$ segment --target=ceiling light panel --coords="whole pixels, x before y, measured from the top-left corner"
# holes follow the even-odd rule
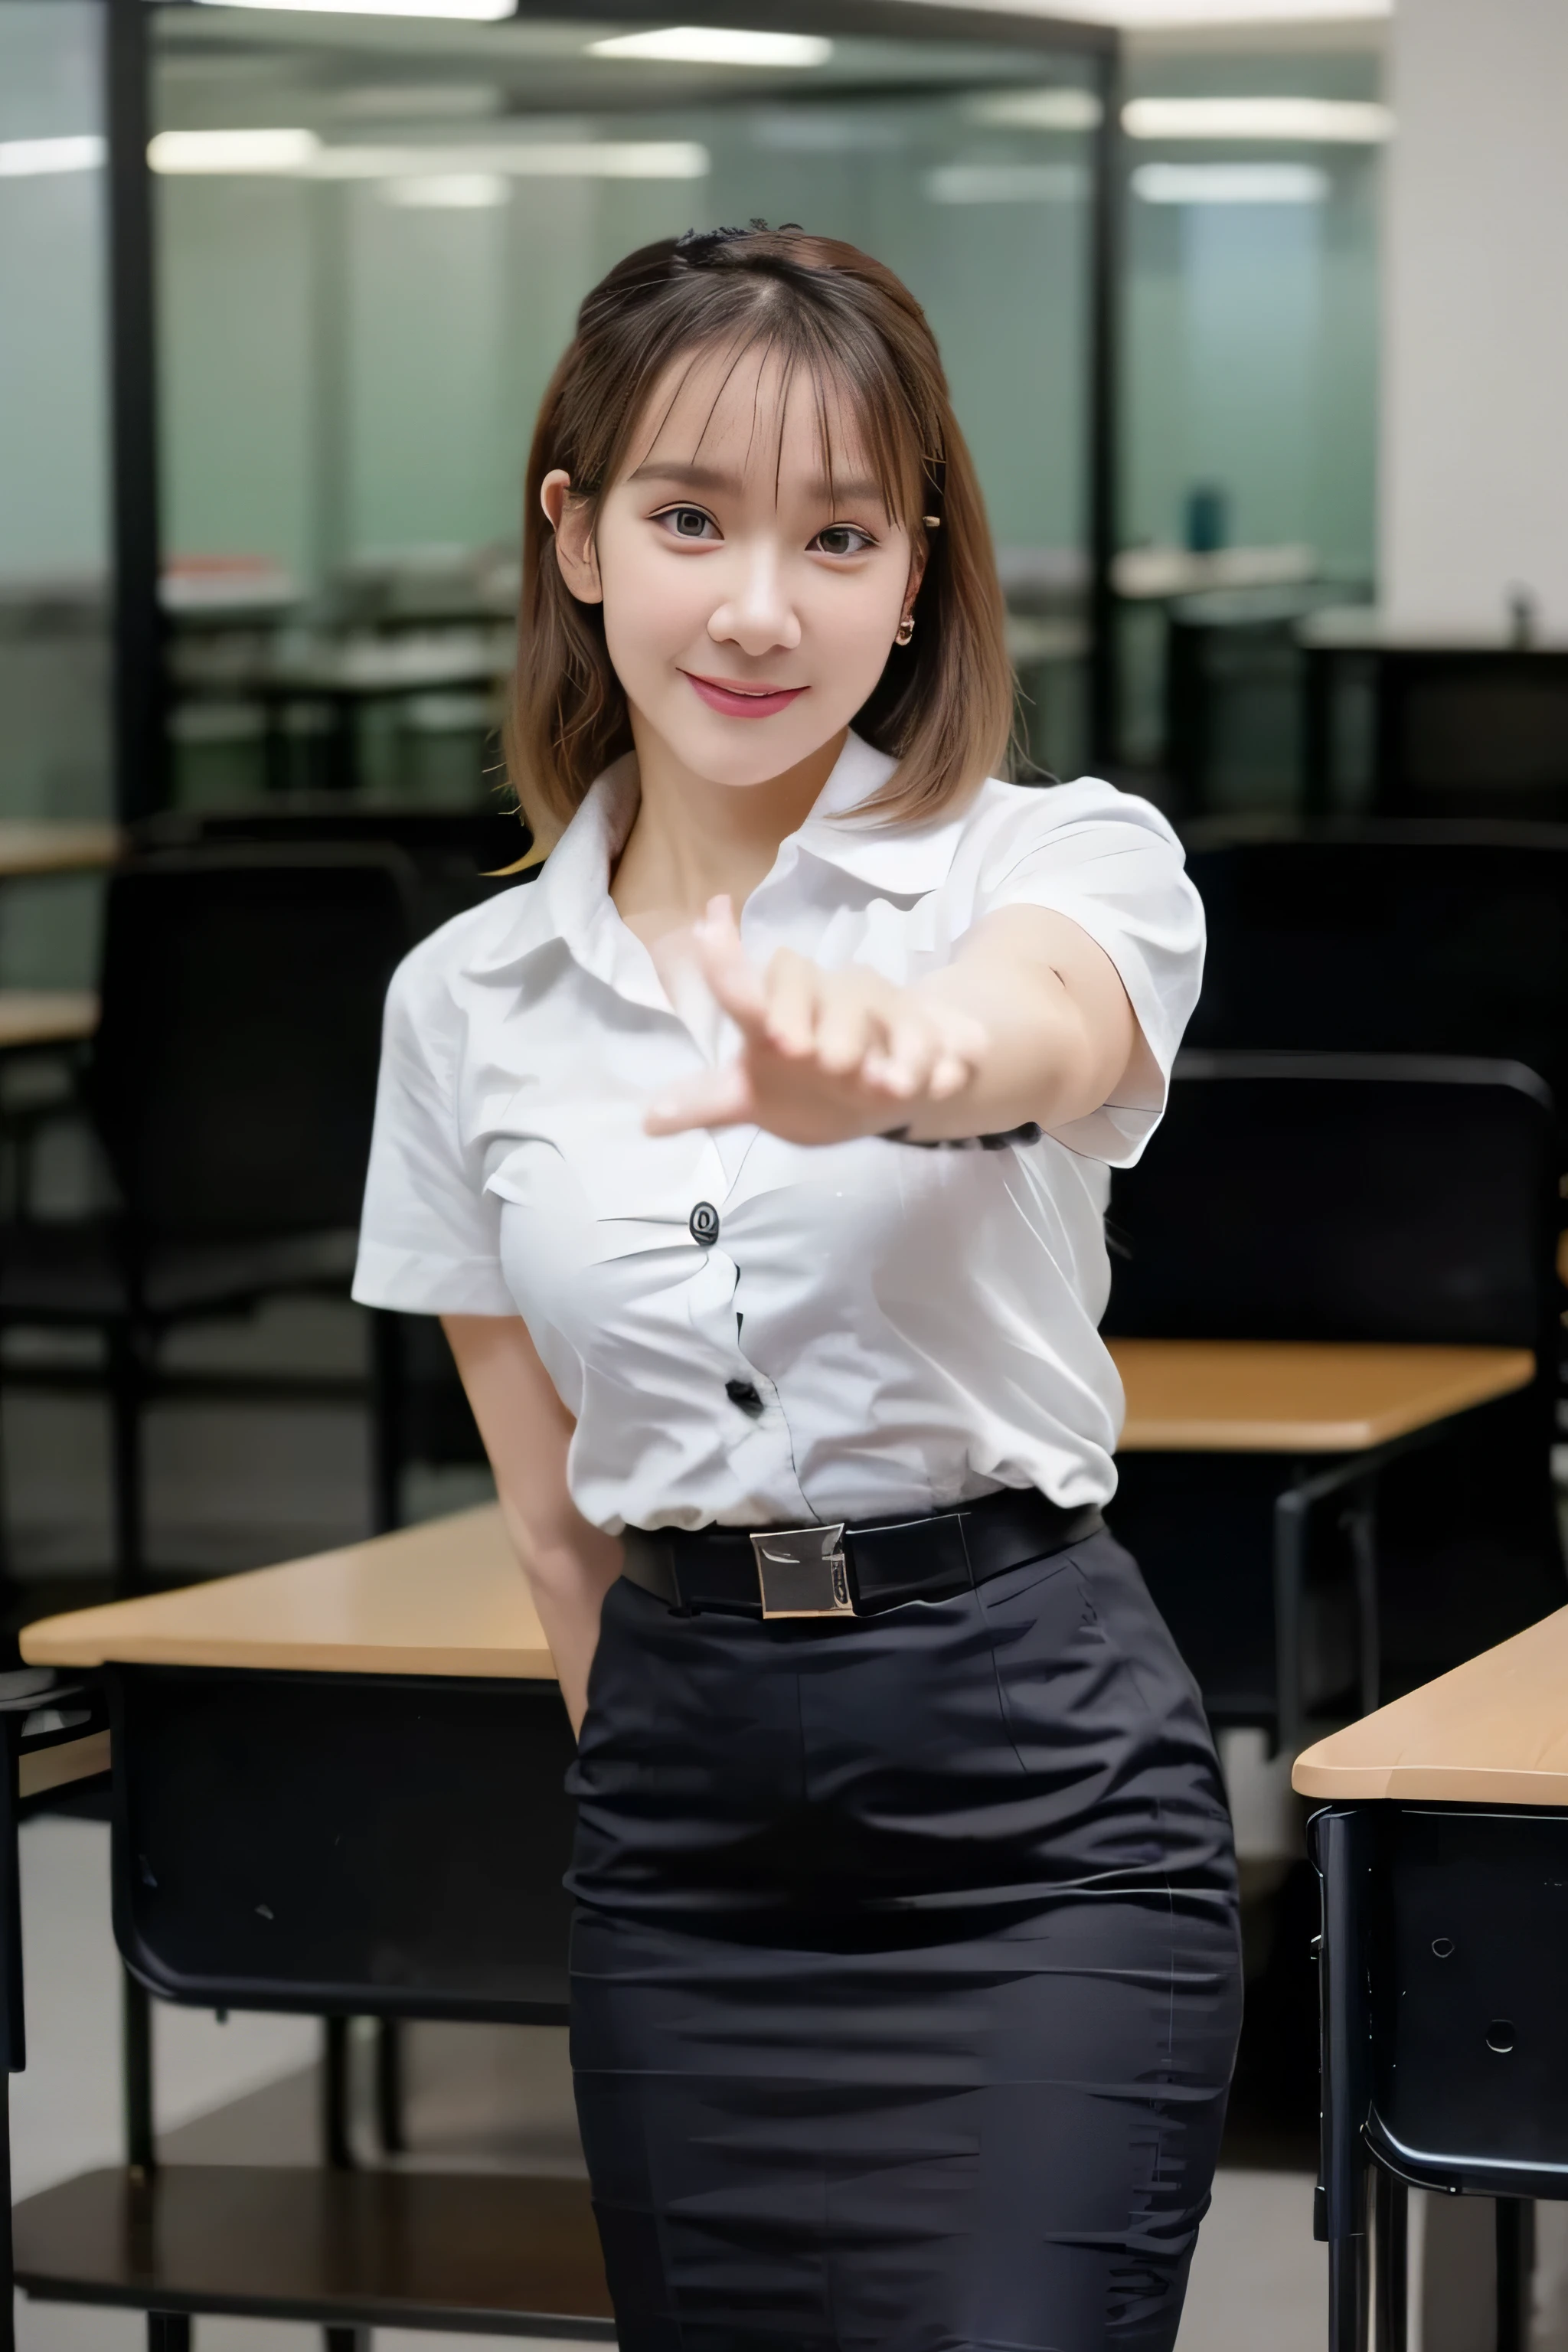
[[[78,172],[101,167],[107,159],[106,141],[96,133],[49,138],[0,142],[0,177],[30,177]]]
[[[1162,27],[1363,21],[1388,18],[1394,14],[1394,0],[971,0],[971,5],[1001,17],[1055,18],[1141,29]],[[920,0],[921,5],[947,5],[950,0]]]
[[[298,13],[411,17],[492,22],[511,16],[515,0],[203,0],[203,5],[283,9]]]
[[[1131,175],[1132,194],[1145,203],[1172,205],[1295,205],[1324,204],[1331,191],[1328,175],[1316,166],[1301,163],[1150,163],[1138,167]]]
[[[1215,98],[1152,97],[1129,100],[1122,112],[1123,129],[1137,140],[1287,142],[1315,143],[1378,144],[1391,136],[1394,121],[1390,109],[1377,103],[1298,97]]]
[[[149,143],[151,168],[163,174],[285,175],[319,180],[467,182],[469,194],[394,199],[457,205],[489,201],[472,193],[479,180],[542,177],[591,179],[696,180],[710,172],[710,153],[698,142],[680,141],[536,141],[467,146],[324,144],[309,129],[163,131]]]
[[[156,134],[148,145],[148,162],[154,172],[166,174],[221,174],[246,175],[297,174],[310,171],[321,149],[315,132],[302,128],[166,131]]]
[[[821,67],[832,58],[833,43],[826,37],[737,28],[682,26],[654,29],[604,38],[588,45],[588,54],[605,58],[769,68],[796,69]]]
[[[407,209],[480,210],[500,208],[510,200],[510,182],[500,173],[440,173],[389,180],[379,190],[384,201],[395,206]]]
[[[1097,129],[1103,112],[1097,94],[1086,89],[1060,87],[997,93],[974,100],[966,110],[969,119],[994,127],[1079,132]]]

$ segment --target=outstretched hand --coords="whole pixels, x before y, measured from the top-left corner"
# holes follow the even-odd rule
[[[742,1034],[739,1057],[658,1097],[648,1108],[644,1126],[653,1135],[738,1124],[755,1124],[794,1143],[820,1145],[914,1124],[921,1108],[949,1101],[970,1083],[987,1044],[987,1033],[975,1018],[855,966],[829,972],[789,950],[778,950],[763,974],[751,962],[742,945],[729,898],[719,897],[692,929],[700,965],[713,995]]]

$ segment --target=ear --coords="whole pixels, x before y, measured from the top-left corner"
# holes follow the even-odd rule
[[[564,469],[555,468],[546,475],[541,486],[541,504],[554,536],[556,558],[563,577],[571,593],[582,603],[602,603],[603,595],[592,531],[592,517],[588,499],[571,496],[571,478]]]
[[[912,543],[904,603],[905,612],[911,610],[922,581],[928,560],[928,547],[923,538]]]

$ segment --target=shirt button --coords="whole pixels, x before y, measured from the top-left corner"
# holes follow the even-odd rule
[[[721,1222],[718,1211],[710,1202],[700,1202],[693,1207],[689,1219],[689,1228],[694,1240],[701,1245],[710,1245],[717,1240],[720,1231]]]
[[[764,1411],[763,1402],[754,1384],[735,1379],[726,1381],[726,1393],[731,1402],[750,1417],[758,1419]]]

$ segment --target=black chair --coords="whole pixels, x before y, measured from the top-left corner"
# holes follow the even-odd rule
[[[1568,1108],[1568,826],[1386,824],[1256,832],[1222,824],[1197,826],[1189,837],[1188,864],[1208,914],[1209,947],[1202,996],[1188,1032],[1189,1047],[1456,1054],[1519,1060],[1544,1077],[1560,1107]]]
[[[383,1003],[391,971],[416,936],[416,878],[401,852],[384,846],[206,850],[147,858],[118,871],[109,890],[101,973],[102,1019],[86,1075],[86,1097],[119,1193],[111,1212],[68,1222],[15,1221],[0,1235],[0,1326],[88,1328],[104,1335],[114,1434],[115,1570],[120,1589],[134,1589],[145,1577],[141,1433],[145,1403],[176,1386],[157,1366],[159,1340],[176,1323],[242,1312],[282,1293],[345,1293],[352,1272],[375,1091]],[[201,1393],[223,1394],[223,1384],[205,1375]]]
[[[1356,1713],[1369,1688],[1356,1666],[1371,1653],[1394,1687],[1421,1681],[1563,1603],[1565,1591],[1550,1470],[1554,1404],[1556,1140],[1548,1090],[1521,1065],[1420,1056],[1188,1054],[1180,1056],[1166,1119],[1143,1162],[1114,1177],[1110,1212],[1114,1272],[1107,1333],[1144,1338],[1472,1344],[1532,1349],[1539,1370],[1529,1389],[1326,1475],[1259,1454],[1125,1454],[1112,1522],[1137,1555],[1216,1721],[1261,1723],[1289,1737],[1305,1707]],[[1315,1499],[1303,1564],[1308,1584],[1294,1667],[1279,1580],[1279,1504],[1293,1487]],[[1356,1549],[1374,1561],[1373,1622],[1356,1622]]]
[[[211,812],[170,812],[147,821],[137,835],[150,846],[251,843],[271,845],[330,842],[360,845],[391,843],[409,859],[417,877],[416,927],[419,935],[517,883],[533,879],[537,867],[520,877],[510,870],[532,841],[516,813],[496,807],[468,812],[344,803],[341,794],[294,795],[286,802]],[[374,1322],[378,1403],[377,1525],[398,1524],[404,1473],[413,1465],[483,1469],[489,1461],[442,1333],[430,1318],[378,1314]]]
[[[407,857],[416,877],[416,920],[419,937],[521,878],[506,871],[528,850],[531,838],[516,814],[497,808],[459,811],[387,807],[344,802],[340,794],[320,793],[238,808],[163,813],[136,828],[135,839],[150,852],[252,844],[268,849],[331,845],[372,849],[387,844]]]
[[[1342,717],[1352,695],[1370,699],[1372,720],[1372,807],[1387,816],[1568,819],[1568,652],[1562,648],[1314,645],[1309,635],[1303,751],[1307,806],[1322,813],[1342,803],[1340,745],[1348,730]]]

